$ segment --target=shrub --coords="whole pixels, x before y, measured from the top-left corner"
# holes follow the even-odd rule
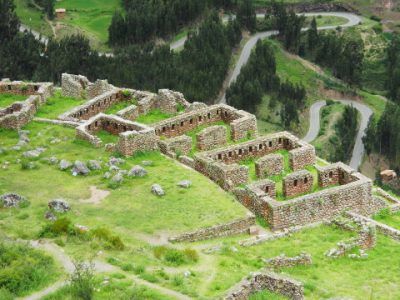
[[[126,247],[122,241],[119,236],[113,235],[111,231],[105,228],[97,228],[90,231],[92,237],[96,238],[106,243],[106,248],[112,249],[115,250],[122,250]]]
[[[41,230],[39,234],[39,237],[55,237],[59,236],[63,234],[68,234],[72,228],[71,221],[69,218],[65,217],[57,219],[53,222],[46,224]]]
[[[180,275],[175,275],[172,279],[172,281],[173,285],[177,286],[181,286],[183,283],[183,277]]]
[[[180,251],[176,249],[167,249],[167,250],[164,257],[165,261],[166,261],[175,265],[180,265],[184,263],[185,263],[185,255]]]
[[[374,15],[372,15],[371,14],[370,19],[374,21],[381,22],[382,19],[378,16]]]
[[[77,299],[90,300],[93,298],[94,288],[94,275],[93,268],[94,270],[93,264],[86,264],[82,262],[74,262],[75,269],[73,273],[70,278],[70,291]]]
[[[140,274],[145,273],[145,267],[143,265],[139,265],[134,268],[134,273],[136,274]]]
[[[153,251],[154,256],[158,259],[161,259],[164,255],[167,249],[167,247],[163,246],[158,246],[154,248]]]
[[[195,249],[187,248],[183,250],[183,252],[189,261],[196,262],[198,261],[199,257],[199,256],[196,250]]]

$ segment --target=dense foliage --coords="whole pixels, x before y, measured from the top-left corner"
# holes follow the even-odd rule
[[[240,109],[244,109],[250,112],[254,113],[257,107],[261,102],[264,94],[270,94],[276,100],[282,103],[281,117],[283,125],[287,128],[294,124],[298,123],[298,110],[304,108],[304,102],[306,94],[304,87],[293,84],[289,82],[281,82],[276,73],[276,64],[274,51],[268,43],[264,43],[259,40],[257,43],[254,51],[251,55],[248,62],[241,70],[241,72],[237,79],[229,88],[226,95],[228,104],[232,105]]]
[[[376,152],[387,157],[391,164],[391,167],[399,171],[400,165],[400,36],[396,35],[392,40],[387,49],[387,71],[389,79],[387,83],[390,99],[394,102],[388,102],[385,110],[382,116],[378,121],[376,118],[371,118],[364,141],[367,153]]]
[[[29,33],[18,33],[19,22],[13,13],[14,9],[10,0],[2,0],[3,7],[11,7],[0,11],[4,19],[9,20],[7,24],[0,22],[3,29],[0,33],[0,38],[6,42],[0,44],[0,77],[8,77],[12,79],[59,82],[63,72],[84,74],[93,80],[99,78],[108,78],[110,82],[118,86],[123,86],[152,91],[156,91],[160,88],[169,88],[181,91],[192,101],[212,102],[218,94],[229,66],[232,50],[241,40],[241,29],[237,21],[230,20],[227,25],[223,24],[216,12],[207,17],[196,32],[190,32],[184,49],[180,52],[171,52],[168,46],[155,47],[152,43],[140,47],[134,45],[117,49],[112,57],[101,55],[91,49],[88,40],[81,36],[71,36],[58,40],[50,40],[47,47],[38,41]]]
[[[6,242],[0,242],[0,299],[12,299],[18,296],[31,291],[48,283],[52,276],[54,276],[55,270],[54,261],[49,257],[44,255],[40,252],[26,245]]]
[[[338,121],[335,127],[336,134],[335,139],[336,150],[334,153],[333,157],[330,158],[331,161],[340,161],[347,162],[351,156],[353,150],[358,128],[358,113],[357,109],[350,105],[346,105],[343,114]]]

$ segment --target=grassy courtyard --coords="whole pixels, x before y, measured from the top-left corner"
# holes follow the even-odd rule
[[[79,105],[83,104],[87,100],[81,99],[77,99],[75,98],[62,96],[61,91],[55,91],[53,96],[48,98],[45,104],[40,106],[35,116],[37,117],[51,119],[56,119],[62,114],[66,112]]]
[[[12,104],[18,101],[23,101],[27,99],[27,96],[16,95],[12,94],[4,93],[0,93],[0,109],[3,108],[7,107]]]

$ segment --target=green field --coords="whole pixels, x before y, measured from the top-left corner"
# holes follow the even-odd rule
[[[4,108],[18,101],[23,101],[27,99],[27,96],[15,95],[14,94],[0,93],[0,109],[3,108]]]

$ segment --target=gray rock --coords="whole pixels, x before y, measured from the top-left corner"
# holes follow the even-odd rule
[[[70,210],[70,205],[63,199],[57,199],[50,201],[48,204],[49,209],[62,213],[64,213]]]
[[[182,181],[181,181],[177,184],[179,187],[186,188],[190,188],[192,184],[192,181],[188,180],[184,180]]]
[[[89,169],[94,170],[100,170],[102,168],[100,162],[99,162],[96,160],[90,160],[89,159],[88,164]]]
[[[0,202],[4,207],[8,208],[12,207],[16,207],[20,205],[23,202],[27,201],[25,197],[19,195],[14,193],[8,193],[6,194],[2,194],[4,195],[0,196]]]
[[[151,192],[156,195],[159,196],[164,196],[165,194],[164,190],[162,188],[159,184],[153,184],[151,188]]]
[[[23,156],[27,158],[35,158],[39,157],[41,153],[42,153],[47,149],[40,147],[38,148],[37,148],[33,150],[27,151],[23,153]]]
[[[125,160],[121,158],[111,157],[108,162],[109,165],[111,166],[115,165],[119,165],[125,163]]]
[[[65,170],[71,167],[72,165],[72,163],[68,161],[63,159],[63,160],[60,161],[59,166],[60,170]]]
[[[146,170],[142,167],[138,165],[136,166],[135,166],[129,171],[128,176],[133,177],[143,177],[147,175],[148,174]]]
[[[84,163],[80,161],[75,161],[74,166],[72,170],[72,174],[73,176],[82,175],[86,176],[87,175],[91,172],[90,171]]]
[[[120,173],[122,172],[118,172],[116,175],[111,178],[111,181],[115,183],[122,183],[123,179],[123,174]]]
[[[50,144],[56,144],[61,142],[62,141],[58,138],[53,138],[50,142]]]
[[[120,169],[120,168],[114,165],[111,165],[109,169],[110,173],[111,172],[119,171]]]
[[[57,220],[57,218],[54,214],[53,212],[49,211],[47,211],[44,216],[44,218],[48,220],[53,221]]]
[[[45,161],[49,163],[50,164],[54,165],[58,163],[59,161],[56,157],[52,156],[53,157],[49,157],[43,158],[43,161]]]
[[[144,160],[143,162],[142,160],[142,165],[145,166],[149,166],[153,165],[153,162],[149,160]]]
[[[103,176],[103,178],[107,179],[111,178],[112,174],[109,172],[105,172]]]
[[[34,162],[29,162],[25,165],[26,169],[31,170],[35,169],[37,166]]]

